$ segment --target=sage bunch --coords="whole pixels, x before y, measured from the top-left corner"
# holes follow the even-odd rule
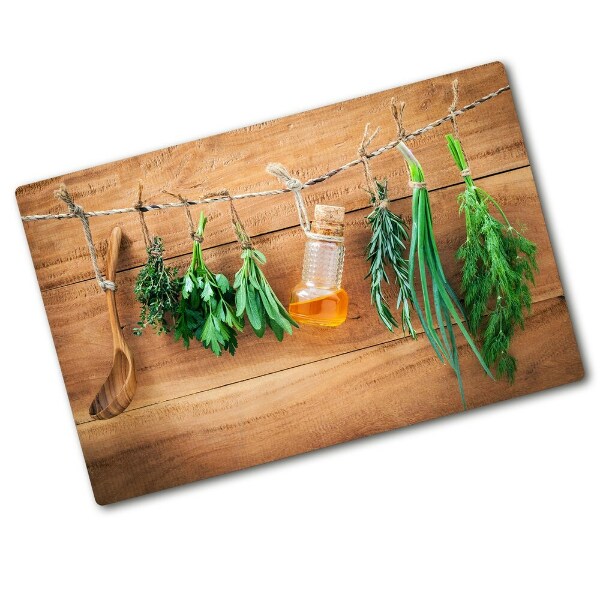
[[[292,334],[292,326],[299,327],[288,313],[272,289],[260,266],[266,264],[266,258],[263,253],[253,247],[245,247],[241,254],[242,266],[235,275],[233,287],[235,291],[236,316],[241,319],[247,316],[251,327],[256,335],[262,339],[267,326],[272,330],[277,340],[282,341],[285,333]]]

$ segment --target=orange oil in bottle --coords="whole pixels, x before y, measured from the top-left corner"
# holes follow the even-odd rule
[[[289,306],[289,312],[293,319],[300,323],[324,326],[336,327],[343,323],[346,319],[348,307],[348,295],[344,289],[340,288],[329,294],[320,296],[306,300],[294,301],[299,299],[292,292],[292,300]]]

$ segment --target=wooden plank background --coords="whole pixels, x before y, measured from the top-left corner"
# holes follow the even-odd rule
[[[128,411],[109,421],[90,421],[87,407],[111,369],[112,347],[104,296],[95,283],[79,220],[29,222],[24,224],[96,500],[104,504],[458,411],[462,407],[452,371],[441,365],[422,334],[416,342],[385,330],[370,304],[364,250],[370,236],[364,218],[370,211],[360,168],[354,168],[307,190],[305,197],[310,211],[316,202],[345,205],[347,261],[343,281],[350,297],[349,321],[334,330],[304,327],[279,345],[269,333],[260,341],[249,330],[241,334],[237,356],[216,357],[196,344],[187,351],[170,337],[131,334],[139,313],[131,288],[146,256],[136,214],[97,217],[90,220],[99,256],[103,259],[112,227],[122,226],[124,237],[119,264],[117,301],[126,338],[136,358],[138,390]],[[453,77],[460,78],[461,106],[508,84],[503,65],[494,63],[21,187],[16,192],[21,214],[66,212],[51,192],[63,181],[85,210],[102,210],[134,204],[138,179],[143,178],[146,203],[169,201],[159,192],[165,188],[193,198],[225,188],[234,194],[280,187],[264,170],[267,162],[280,161],[303,181],[355,158],[365,122],[381,126],[380,143],[391,140],[396,132],[388,110],[392,95],[407,102],[405,125],[409,132],[447,114]],[[584,374],[510,91],[459,117],[461,135],[479,185],[499,199],[513,224],[526,224],[528,236],[538,244],[540,270],[533,293],[534,306],[524,332],[518,332],[513,346],[520,366],[514,386],[487,379],[464,344],[460,351],[468,404],[473,407],[576,380]],[[238,211],[259,248],[267,255],[266,275],[284,301],[299,278],[304,242],[291,194],[238,201]],[[410,142],[426,173],[442,262],[455,288],[460,272],[453,255],[464,238],[464,223],[457,213],[456,197],[463,185],[443,139],[450,126],[442,126]],[[210,218],[205,243],[207,262],[230,277],[239,269],[240,252],[231,229],[227,206],[219,203],[204,208]],[[186,268],[191,247],[182,209],[147,212],[149,229],[163,237],[169,263]],[[393,210],[410,220],[410,192],[400,154],[391,151],[371,161],[375,176],[388,178]],[[548,342],[550,338],[563,340],[562,348]]]

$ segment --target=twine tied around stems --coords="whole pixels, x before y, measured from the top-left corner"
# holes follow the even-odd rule
[[[234,205],[233,199],[228,191],[224,190],[219,195],[227,197],[229,203],[231,216],[231,222],[237,238],[241,246],[242,250],[251,249],[254,247],[251,238],[247,233],[244,225]]]
[[[196,231],[191,213],[190,206],[189,202],[180,195],[177,195],[185,210],[185,213],[189,229],[190,236],[192,240],[200,244],[202,244],[204,240],[203,236],[198,234]]]
[[[116,291],[116,286],[115,282],[108,280],[104,278],[98,264],[97,255],[93,240],[88,218],[83,207],[75,203],[65,184],[61,184],[60,188],[54,192],[55,197],[63,201],[68,206],[70,213],[81,220],[95,276],[100,288],[106,292],[107,290]]]
[[[278,178],[289,190],[293,192],[296,206],[299,218],[300,225],[306,236],[310,239],[332,242],[343,242],[343,237],[315,233],[311,231],[310,222],[305,204],[301,192],[304,186],[302,182],[291,176],[285,167],[279,163],[269,163],[266,169],[268,173]]]
[[[390,105],[390,109],[397,128],[397,147],[405,146],[405,141],[407,137],[403,122],[404,111],[406,103],[402,101],[398,102],[395,97],[392,97]],[[410,189],[422,189],[426,188],[426,182],[414,181],[411,180],[411,174],[408,162],[404,161],[404,165],[407,173],[409,181],[408,181]]]
[[[425,181],[415,181],[409,180],[409,186],[413,189],[426,189],[427,185]]]
[[[133,207],[137,210],[142,231],[145,246],[150,255],[157,257],[162,254],[153,242],[153,240],[145,220],[144,213],[145,212],[143,198],[143,184],[142,180],[138,180],[138,198]]]
[[[459,97],[459,81],[456,77],[452,82],[453,101],[449,108],[449,112],[453,128],[455,138],[460,141],[460,139],[457,121],[457,109]],[[467,166],[466,168],[461,171],[461,177],[471,177],[471,172],[467,156],[463,147],[463,152]]]

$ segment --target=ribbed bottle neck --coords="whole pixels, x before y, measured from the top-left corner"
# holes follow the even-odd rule
[[[302,280],[309,285],[331,289],[339,289],[341,286],[343,270],[344,254],[345,250],[342,242],[333,242],[314,240],[308,240],[305,247]]]

